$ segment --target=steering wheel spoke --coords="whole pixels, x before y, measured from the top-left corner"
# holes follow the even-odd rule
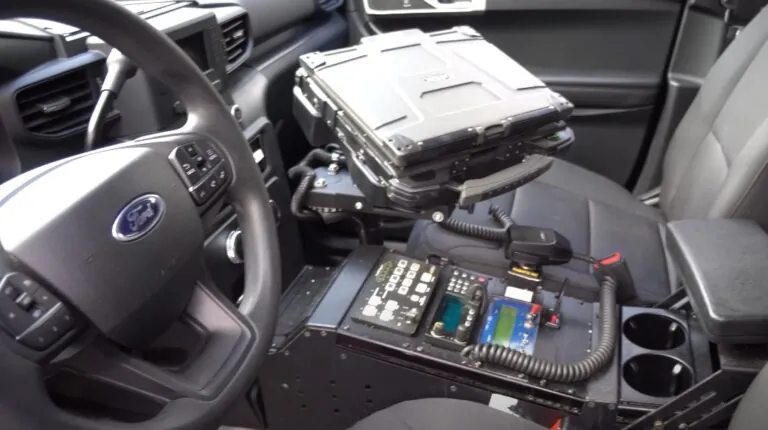
[[[252,348],[258,334],[252,324],[247,321],[228,300],[212,289],[198,284],[179,322],[196,327],[204,338],[200,340],[200,347],[190,352],[184,363],[163,366],[144,356],[140,350],[129,351],[99,335],[78,352],[61,361],[54,363],[57,367],[120,389],[128,389],[164,405],[181,398],[202,401],[212,401],[219,397],[232,376],[239,369],[244,352]]]

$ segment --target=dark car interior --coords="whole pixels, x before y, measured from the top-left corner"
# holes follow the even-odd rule
[[[768,414],[763,405],[768,391],[768,202],[768,96],[768,11],[761,0],[0,0],[0,429],[422,430],[762,429]]]

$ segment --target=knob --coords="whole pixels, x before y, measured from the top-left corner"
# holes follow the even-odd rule
[[[464,324],[459,324],[456,331],[455,338],[456,341],[461,343],[465,343],[469,340],[470,334],[469,327],[468,327]]]
[[[238,122],[239,125],[243,126],[243,116],[242,109],[237,104],[233,104],[230,109],[230,113],[234,119]]]
[[[227,257],[231,263],[236,264],[243,264],[242,233],[242,232],[238,227],[238,229],[231,231],[226,238],[225,247]]]
[[[433,326],[432,331],[435,336],[443,337],[446,335],[444,322],[440,321],[437,321]]]

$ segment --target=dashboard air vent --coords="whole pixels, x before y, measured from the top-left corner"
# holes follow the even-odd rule
[[[79,130],[87,125],[96,101],[95,94],[87,69],[81,68],[26,87],[16,93],[16,102],[24,127],[30,132],[41,135],[56,136],[70,133]]]
[[[227,21],[221,24],[222,34],[224,42],[224,46],[228,70],[233,67],[239,64],[240,61],[244,59],[248,52],[249,40],[247,15],[243,15]]]

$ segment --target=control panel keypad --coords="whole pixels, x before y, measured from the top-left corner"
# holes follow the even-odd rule
[[[387,253],[380,261],[373,273],[366,281],[356,301],[352,319],[364,323],[384,328],[410,336],[415,333],[434,290],[439,270],[437,266],[429,264],[393,253]]]
[[[223,189],[231,177],[226,164],[222,162],[222,158],[216,149],[209,143],[202,141],[197,141],[177,147],[171,154],[170,158],[172,163],[179,172],[186,184],[195,202],[199,205],[205,205],[219,190]]]
[[[75,324],[75,316],[67,307],[44,287],[26,275],[19,273],[13,273],[4,277],[0,282],[0,326],[20,343],[35,350],[44,350],[48,348],[74,328]]]
[[[454,269],[448,281],[447,292],[459,295],[468,295],[471,291],[472,285],[479,285],[483,287],[487,287],[488,279],[484,276],[475,274],[458,269]]]

